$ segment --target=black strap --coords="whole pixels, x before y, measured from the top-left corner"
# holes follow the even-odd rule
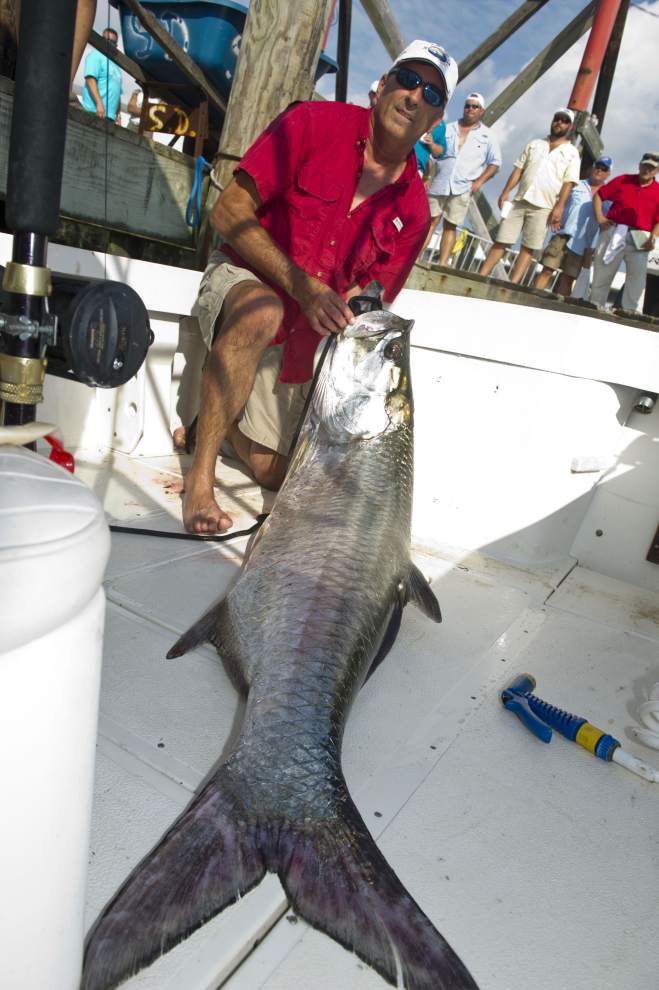
[[[244,536],[249,535],[257,531],[268,516],[267,512],[258,515],[256,521],[251,527],[243,530],[216,535],[193,534],[182,532],[172,532],[141,528],[113,525],[109,526],[110,531],[135,535],[141,535],[183,540],[193,540],[207,542],[226,542]]]

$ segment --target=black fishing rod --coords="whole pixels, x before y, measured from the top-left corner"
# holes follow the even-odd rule
[[[76,0],[22,0],[7,178],[6,223],[13,236],[12,260],[0,272],[0,426],[20,425],[34,421],[36,405],[42,400],[44,379],[48,372],[93,386],[115,387],[129,380],[139,369],[153,339],[146,310],[137,293],[122,283],[52,275],[47,265],[48,240],[55,235],[58,221],[64,159]],[[106,137],[115,125],[105,122]]]

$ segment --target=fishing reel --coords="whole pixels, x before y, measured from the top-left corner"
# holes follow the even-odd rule
[[[131,287],[119,282],[52,274],[52,292],[48,298],[47,316],[36,322],[10,315],[6,292],[0,291],[0,335],[25,339],[36,336],[45,342],[46,372],[56,376],[83,383],[91,387],[115,388],[124,384],[138,372],[154,339],[146,307],[137,293]],[[0,266],[0,284],[5,273]]]

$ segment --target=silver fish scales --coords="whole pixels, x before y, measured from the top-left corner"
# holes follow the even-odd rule
[[[411,990],[478,990],[469,972],[402,885],[378,849],[350,797],[341,768],[341,741],[351,702],[367,676],[378,666],[394,642],[405,603],[411,599],[436,622],[441,618],[435,595],[410,559],[410,526],[412,501],[413,413],[409,363],[409,323],[387,312],[364,315],[330,344],[284,485],[234,587],[178,641],[167,656],[179,656],[205,639],[213,643],[248,695],[244,719],[235,748],[155,848],[131,874],[92,927],[87,944],[81,990],[108,990],[167,950],[260,882],[267,871],[276,872],[298,914],[357,954],[390,982]]]

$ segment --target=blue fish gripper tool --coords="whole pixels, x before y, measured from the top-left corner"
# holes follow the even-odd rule
[[[659,772],[623,749],[619,741],[584,718],[572,714],[548,703],[535,695],[536,680],[532,675],[525,673],[517,676],[508,687],[501,692],[501,699],[504,707],[515,714],[530,731],[546,744],[551,741],[553,730],[581,746],[600,759],[607,762],[615,762],[647,780],[659,783]]]

